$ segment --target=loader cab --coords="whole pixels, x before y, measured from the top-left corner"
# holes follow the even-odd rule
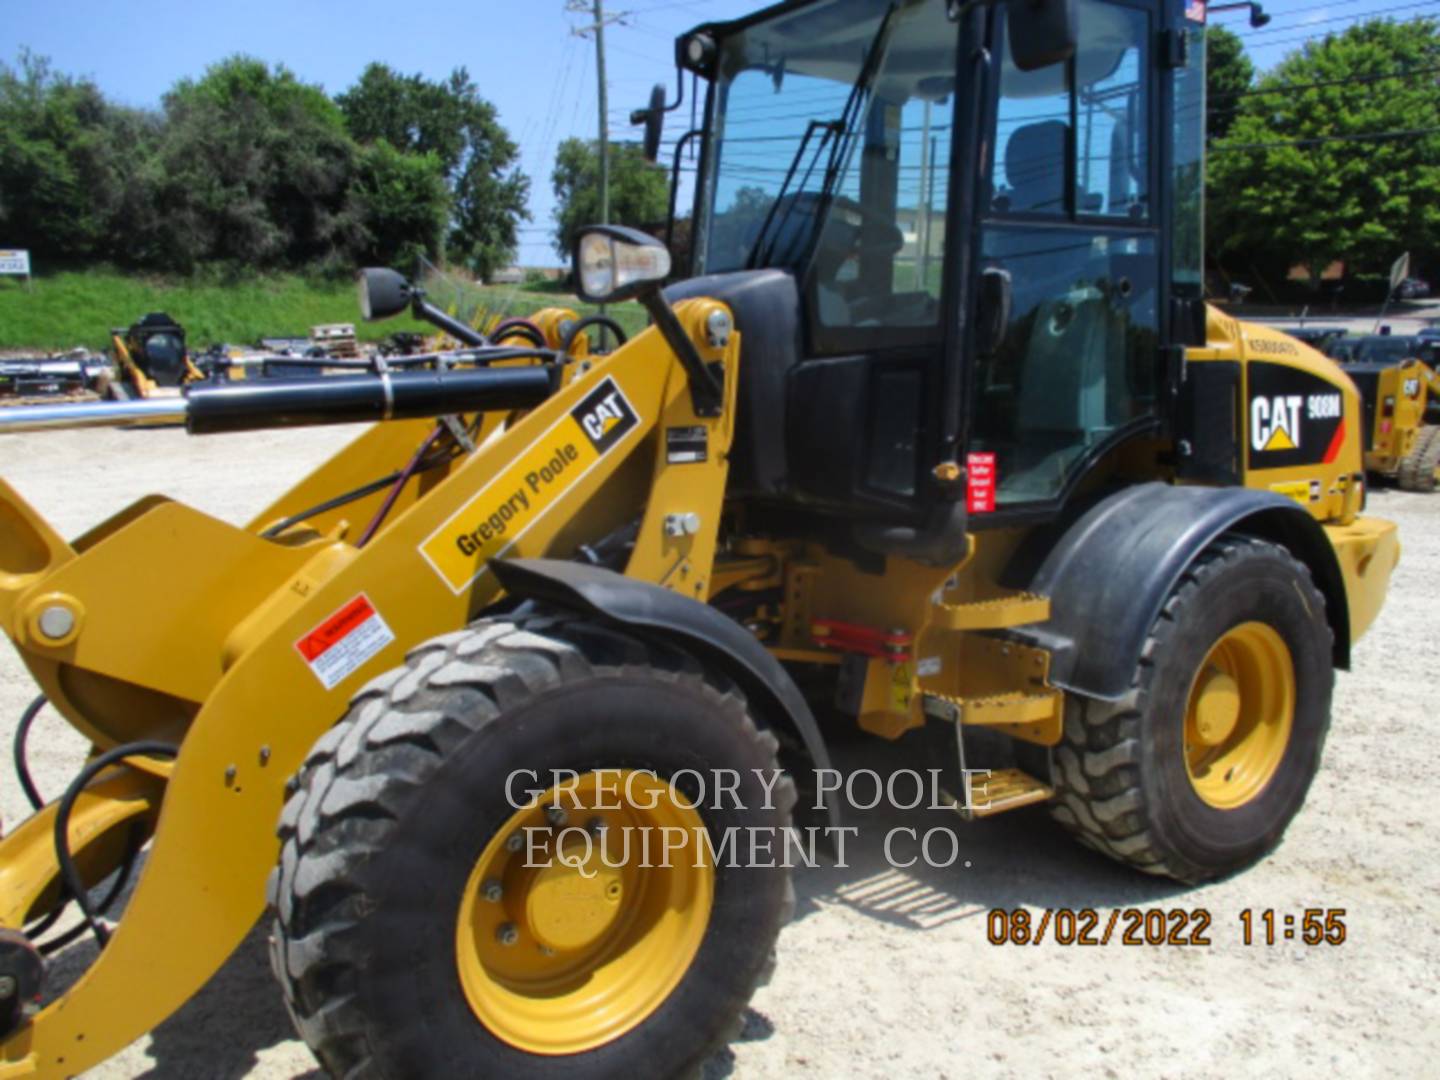
[[[731,301],[747,341],[735,475],[743,491],[855,520],[909,521],[914,530],[941,528],[968,504],[971,528],[1056,515],[1095,465],[1129,441],[1161,432],[1185,345],[1203,343],[1201,291],[1201,159],[1203,143],[1203,27],[1179,0],[1073,0],[1010,13],[1008,2],[811,0],[785,3],[738,22],[702,26],[678,43],[682,63],[707,80],[706,126],[694,211],[694,280],[673,295],[705,292]],[[1071,46],[1050,63],[1029,33],[1051,34],[1069,18]],[[773,295],[793,289],[792,316]]]

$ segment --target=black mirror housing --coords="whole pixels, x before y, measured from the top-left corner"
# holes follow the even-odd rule
[[[1011,58],[1019,70],[1028,72],[1068,61],[1074,56],[1078,42],[1077,0],[1009,0],[1007,26]]]
[[[664,116],[666,109],[666,91],[664,85],[656,84],[652,90],[648,107],[644,112],[643,154],[650,163],[658,161],[663,132]]]
[[[410,282],[401,274],[389,268],[365,268],[360,271],[357,278],[359,304],[363,319],[368,322],[384,320],[401,314],[408,309],[416,293]]]

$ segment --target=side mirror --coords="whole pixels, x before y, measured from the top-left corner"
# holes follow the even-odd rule
[[[657,161],[663,133],[664,117],[666,109],[666,90],[662,84],[657,84],[652,88],[648,108],[631,112],[631,124],[644,124],[643,145],[643,152],[646,159],[653,163]]]
[[[631,299],[658,287],[670,275],[671,255],[661,242],[648,234],[623,226],[598,225],[583,228],[578,235],[574,260],[574,275],[579,297],[586,302],[603,304]]]
[[[1004,340],[1011,320],[1013,293],[1012,278],[1009,271],[996,268],[985,269],[980,279],[977,300],[976,350],[980,356],[989,356],[997,352]]]
[[[359,305],[364,321],[380,321],[403,313],[410,305],[416,293],[405,277],[390,268],[367,268],[360,271],[357,280]]]
[[[1078,39],[1077,0],[1009,0],[1007,25],[1010,51],[1015,66],[1022,71],[1032,71],[1070,60],[1076,51]]]

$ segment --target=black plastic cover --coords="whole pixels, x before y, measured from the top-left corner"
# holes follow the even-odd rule
[[[794,276],[784,271],[769,269],[698,277],[669,287],[664,294],[671,303],[695,297],[708,297],[729,305],[743,340],[737,403],[736,432],[730,458],[730,492],[739,495],[780,495],[785,488],[789,468],[785,446],[787,377],[803,356],[800,295]]]

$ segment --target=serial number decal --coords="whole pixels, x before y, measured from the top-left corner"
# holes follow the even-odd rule
[[[1104,919],[1096,909],[1046,909],[1033,916],[1026,908],[1010,909],[997,908],[988,913],[987,938],[992,945],[1040,945],[1049,942],[1062,946],[1171,946],[1210,947],[1212,917],[1208,909],[1114,909]]]
[[[1272,355],[1299,356],[1299,350],[1295,345],[1287,341],[1259,337],[1248,339],[1248,344],[1251,350],[1257,353],[1263,353]]]
[[[612,378],[605,378],[576,408],[565,414],[504,469],[473,500],[450,517],[420,544],[420,553],[452,591],[458,595],[486,571],[486,562],[509,548],[554,505],[557,499],[640,424],[638,415]]]

